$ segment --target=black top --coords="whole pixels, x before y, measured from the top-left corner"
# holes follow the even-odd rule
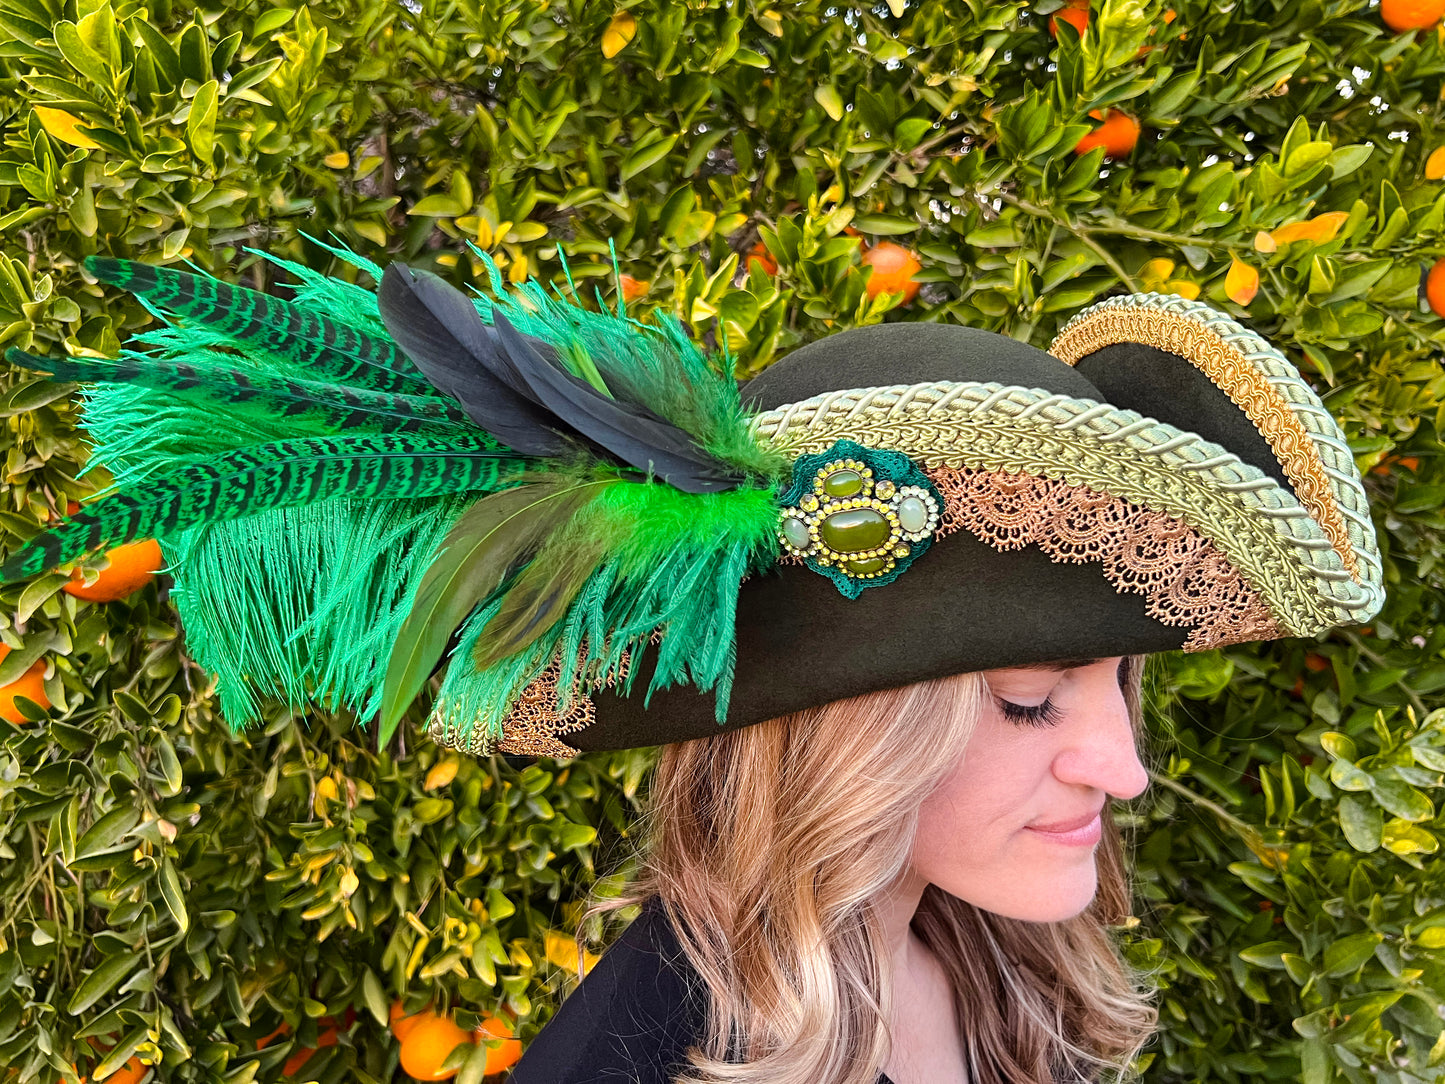
[[[707,1008],[705,988],[683,953],[659,899],[653,897],[644,906],[639,916],[589,973],[527,1049],[508,1079],[509,1084],[668,1084],[689,1066],[685,1053],[700,1040]],[[892,1084],[886,1076],[880,1075],[879,1084]]]

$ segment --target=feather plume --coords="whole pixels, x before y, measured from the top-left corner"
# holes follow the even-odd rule
[[[591,384],[557,367],[543,352],[555,358],[557,351],[525,339],[502,313],[494,313],[494,327],[500,349],[482,359],[511,386],[524,388],[531,399],[625,463],[650,475],[654,474],[675,488],[690,493],[714,492],[735,487],[743,481],[741,473],[723,463],[697,445],[692,437],[642,405],[620,402],[598,392]]]
[[[381,314],[392,336],[404,348],[435,387],[455,398],[472,420],[503,443],[521,453],[536,456],[559,456],[575,450],[569,426],[558,427],[558,421],[494,375],[484,359],[495,352],[495,334],[482,323],[474,306],[464,296],[433,275],[417,272],[395,263],[384,272],[378,297]]]
[[[116,361],[85,358],[41,357],[13,348],[4,355],[10,363],[50,373],[56,380],[101,383],[127,383],[182,396],[208,406],[230,410],[242,408],[270,415],[279,420],[304,419],[309,426],[321,426],[330,431],[371,427],[387,432],[406,431],[438,426],[465,429],[473,439],[487,439],[454,404],[441,397],[392,394],[304,380],[294,380],[203,363],[192,365],[129,352]]]
[[[287,301],[211,278],[134,262],[91,256],[84,261],[86,271],[101,281],[125,288],[162,312],[197,322],[249,350],[279,354],[296,366],[309,367],[332,382],[370,388],[379,391],[424,395],[432,390],[394,344]]]
[[[498,488],[518,467],[515,455],[486,447],[470,450],[453,440],[392,435],[287,441],[238,451],[152,479],[143,493],[121,493],[87,507],[61,527],[32,539],[0,568],[0,578],[11,580],[43,572],[103,545],[115,545],[143,536],[164,536],[209,522],[234,518],[270,508],[318,502],[339,497],[370,499],[430,496]]]

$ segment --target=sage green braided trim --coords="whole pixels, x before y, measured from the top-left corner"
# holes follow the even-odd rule
[[[1142,311],[1189,322],[1222,344],[1236,359],[1263,376],[1265,384],[1284,403],[1309,438],[1323,474],[1334,511],[1338,513],[1362,586],[1382,595],[1382,566],[1367,499],[1352,453],[1336,421],[1292,363],[1261,336],[1208,305],[1175,295],[1148,293],[1109,298],[1080,312],[1061,329],[1048,351],[1075,365],[1085,342],[1104,331],[1111,340],[1123,342],[1142,341],[1130,328],[1131,314]],[[1186,339],[1176,344],[1149,342],[1162,348],[1181,347],[1173,351],[1201,368],[1204,361]],[[1281,463],[1288,468],[1292,448],[1278,446],[1280,434],[1268,432],[1259,418],[1253,418],[1262,434],[1281,455]]]
[[[755,437],[795,456],[824,449],[837,439],[852,439],[869,446],[904,451],[924,465],[1023,471],[1093,488],[1184,520],[1224,552],[1267,602],[1278,625],[1290,635],[1306,635],[1344,623],[1368,619],[1371,605],[1314,519],[1287,490],[1219,445],[1130,411],[1046,391],[989,384],[948,382],[831,392],[758,415],[752,423]]]

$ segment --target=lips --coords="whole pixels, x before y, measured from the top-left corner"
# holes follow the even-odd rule
[[[1100,814],[1102,806],[1099,808],[1071,819],[1045,824],[1034,824],[1025,826],[1035,831],[1061,834],[1079,830],[1091,824]]]

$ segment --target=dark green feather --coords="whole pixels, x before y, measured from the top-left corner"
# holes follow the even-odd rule
[[[167,314],[193,320],[232,338],[239,347],[267,351],[294,363],[331,382],[418,396],[435,392],[395,344],[333,320],[307,308],[247,288],[232,286],[214,278],[180,272],[143,263],[91,256],[84,261],[85,270],[99,280],[123,288]]]
[[[380,726],[380,743],[386,745],[407,709],[441,659],[451,636],[476,606],[493,594],[513,571],[531,557],[550,534],[567,523],[577,510],[605,486],[621,484],[611,479],[580,482],[561,478],[524,485],[485,497],[463,513],[442,542],[419,585],[407,617],[393,644],[384,682]]]
[[[368,426],[393,432],[408,431],[430,426],[453,425],[481,438],[483,434],[452,400],[438,396],[403,395],[274,376],[215,365],[193,365],[140,354],[128,354],[117,360],[36,356],[12,347],[5,357],[12,364],[48,372],[58,381],[132,384],[170,393],[225,411],[241,406],[276,420],[300,418],[335,429]]]
[[[521,471],[522,463],[514,454],[475,444],[470,450],[454,438],[384,435],[284,440],[222,455],[189,467],[151,478],[145,485],[89,505],[66,525],[32,539],[0,568],[0,580],[7,582],[38,574],[104,545],[114,546],[139,537],[164,537],[202,524],[241,517],[264,509],[301,505],[337,498],[368,500],[488,491],[506,483],[509,473]]]
[[[499,611],[485,626],[473,647],[472,664],[477,672],[483,672],[495,664],[524,650],[566,616],[569,606],[605,557],[607,540],[595,534],[575,534],[546,547],[512,582],[502,597]]]

